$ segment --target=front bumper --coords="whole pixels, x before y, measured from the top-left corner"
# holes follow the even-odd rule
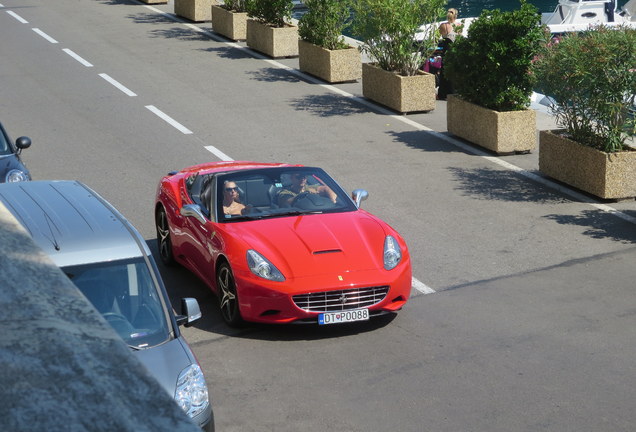
[[[294,295],[340,290],[344,291],[372,287],[389,286],[388,292],[383,299],[368,307],[371,316],[400,310],[407,301],[410,295],[412,282],[410,262],[404,262],[391,271],[379,270],[370,270],[344,273],[340,275],[332,274],[290,279],[283,282],[275,282],[259,278],[249,271],[244,272],[238,271],[234,274],[238,294],[240,311],[244,320],[255,322],[268,323],[317,322],[318,316],[321,312],[311,312],[297,306],[293,299]],[[330,311],[337,312],[343,310],[339,305]]]

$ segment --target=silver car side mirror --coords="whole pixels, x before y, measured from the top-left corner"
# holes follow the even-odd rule
[[[185,327],[189,327],[196,321],[202,317],[202,315],[198,301],[194,298],[181,298],[181,309],[182,315],[176,318],[179,325],[185,325]]]
[[[360,206],[362,201],[367,199],[368,197],[368,192],[364,189],[355,189],[352,193],[352,198],[359,209]]]
[[[185,204],[180,210],[180,214],[185,217],[193,217],[197,219],[200,223],[204,224],[206,223],[206,219],[199,205],[193,204]]]

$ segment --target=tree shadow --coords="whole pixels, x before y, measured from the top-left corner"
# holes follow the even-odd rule
[[[609,239],[626,244],[631,244],[636,243],[636,230],[633,224],[605,211],[589,209],[591,210],[584,210],[578,215],[564,215],[554,214],[543,216],[562,225],[572,225],[586,228],[582,233],[594,239]],[[629,216],[636,217],[636,211],[622,212]]]
[[[138,13],[136,14],[132,14],[127,16],[127,18],[132,20],[134,23],[141,24],[159,24],[174,23],[174,21],[168,18],[163,15],[154,13]]]
[[[464,153],[471,156],[472,154],[454,145],[450,144],[439,138],[438,133],[426,131],[406,131],[404,132],[389,132],[395,142],[404,144],[411,148],[428,152],[445,152]]]
[[[245,50],[232,47],[223,46],[219,47],[202,48],[201,51],[212,53],[216,55],[221,58],[236,60],[243,59],[252,59],[254,58],[247,53],[246,54]]]
[[[326,94],[324,95],[308,95],[301,98],[293,99],[291,104],[296,110],[309,112],[320,117],[346,116],[370,112],[364,107],[349,98],[333,94]]]
[[[150,32],[151,37],[157,38],[174,39],[189,41],[210,41],[209,37],[202,33],[194,31],[192,29],[180,27],[175,27],[168,29],[154,30]]]
[[[282,82],[297,83],[301,81],[297,76],[283,69],[275,68],[263,68],[258,70],[252,71],[248,71],[245,73],[252,75],[252,79],[263,82]]]
[[[456,167],[448,167],[449,171],[453,174],[458,185],[455,189],[462,191],[465,196],[469,196],[476,199],[508,201],[513,202],[530,202],[546,204],[554,204],[571,202],[572,201],[516,173],[511,171],[486,168],[468,169]]]

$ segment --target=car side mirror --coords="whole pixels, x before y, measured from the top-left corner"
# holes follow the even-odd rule
[[[204,224],[206,223],[206,219],[199,205],[193,204],[185,204],[180,210],[180,214],[185,217],[193,217],[199,221],[200,223]]]
[[[357,189],[352,192],[352,198],[359,209],[360,206],[362,201],[366,200],[368,197],[368,192],[364,189]]]
[[[181,313],[183,314],[176,317],[178,325],[185,325],[185,327],[189,327],[196,321],[202,317],[202,315],[198,301],[194,298],[181,298]]]
[[[18,150],[18,152],[24,149],[26,149],[30,147],[32,143],[31,139],[25,136],[23,136],[18,138],[17,139],[15,143],[15,144]]]

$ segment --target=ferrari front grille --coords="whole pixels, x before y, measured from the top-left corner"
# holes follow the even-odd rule
[[[293,300],[297,307],[306,311],[313,312],[335,312],[339,311],[370,307],[384,300],[389,290],[389,286],[380,286],[376,287],[370,287],[302,294],[293,296]]]

